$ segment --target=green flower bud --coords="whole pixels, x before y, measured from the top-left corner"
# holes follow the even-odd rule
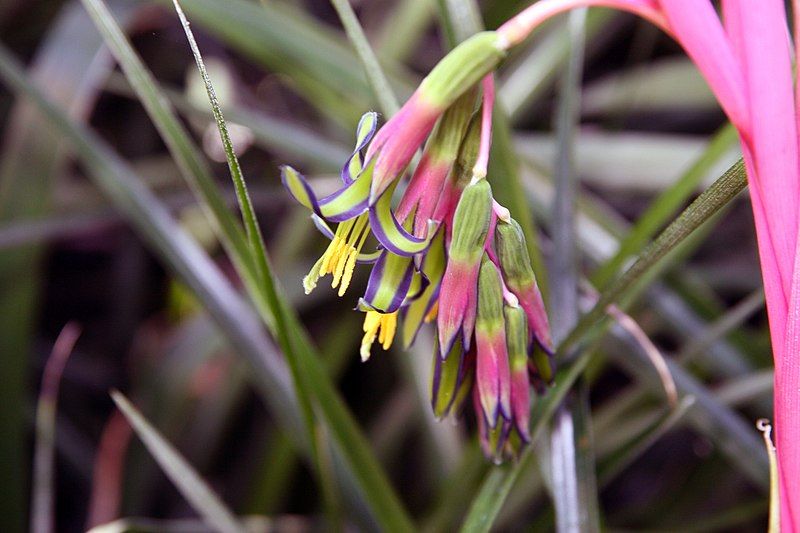
[[[479,274],[478,291],[478,301],[477,326],[486,331],[492,331],[496,329],[498,325],[502,326],[504,316],[503,307],[504,301],[502,284],[498,270],[488,257],[484,256]]]
[[[512,219],[507,222],[499,219],[495,231],[495,243],[504,278],[508,287],[517,297],[528,318],[530,330],[540,345],[547,351],[552,352],[552,343],[547,316],[542,297],[537,284],[528,253],[524,235],[521,228],[517,222]],[[551,381],[553,374],[552,364],[544,362],[548,357],[536,357],[537,368],[545,381]]]
[[[527,372],[527,351],[529,335],[527,323],[527,317],[524,311],[521,307],[515,307],[505,306],[504,310],[506,333],[506,339],[510,364],[512,373],[523,370]]]
[[[469,265],[477,265],[483,252],[491,218],[492,206],[492,195],[491,188],[486,180],[481,180],[476,183],[471,184],[464,189],[454,214],[453,230],[449,252],[451,261],[464,262]]]
[[[505,280],[511,289],[525,287],[535,282],[535,276],[531,264],[523,231],[518,223],[513,219],[508,222],[498,221],[495,232],[497,253],[501,264]]]
[[[443,109],[448,107],[466,90],[474,85],[487,74],[495,69],[498,64],[506,55],[504,48],[505,39],[492,31],[477,33],[459,45],[440,61],[422,82],[419,88],[421,94],[431,105]]]

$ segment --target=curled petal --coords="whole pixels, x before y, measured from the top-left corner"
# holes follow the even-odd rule
[[[347,185],[356,179],[363,168],[363,157],[362,152],[372,138],[377,128],[378,117],[377,113],[371,111],[364,114],[360,120],[357,128],[356,137],[356,144],[353,152],[344,165],[341,171],[341,179]]]
[[[359,310],[374,310],[384,313],[391,313],[397,311],[405,300],[411,287],[414,270],[412,258],[399,256],[384,251],[373,267],[364,296],[359,302]]]
[[[343,187],[332,194],[321,199],[314,193],[304,176],[291,167],[285,165],[282,169],[282,182],[291,195],[302,205],[313,211],[317,215],[330,222],[343,222],[361,214],[367,209],[371,175],[370,167],[362,173],[358,179]]]
[[[433,222],[429,226],[426,238],[417,237],[405,230],[397,220],[391,210],[391,199],[393,187],[381,197],[376,204],[369,208],[370,225],[373,233],[381,244],[389,251],[395,254],[403,256],[411,256],[426,251],[435,232],[435,228]]]
[[[293,168],[287,165],[281,166],[281,177],[283,185],[296,201],[305,207],[311,210],[318,216],[322,216],[318,200],[315,194],[308,183],[305,177]]]

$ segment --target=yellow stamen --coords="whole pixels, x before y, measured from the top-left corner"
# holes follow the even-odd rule
[[[366,314],[363,327],[364,334],[361,345],[360,352],[363,361],[369,360],[371,347],[377,338],[385,351],[391,347],[396,330],[397,322],[397,312],[389,313],[381,313],[374,311],[368,311]]]
[[[303,283],[306,294],[310,293],[316,286],[319,279],[327,274],[332,274],[332,288],[340,287],[338,291],[339,296],[343,296],[351,281],[357,258],[370,232],[368,224],[369,218],[367,214],[363,214],[358,217],[339,224],[335,233],[325,252],[312,268],[308,275],[304,278]]]
[[[425,323],[429,323],[433,321],[437,318],[438,314],[438,299],[428,312],[423,319]]]
[[[358,254],[358,249],[352,249],[346,261],[338,294],[341,298],[344,295],[351,281]]]
[[[320,268],[323,261],[324,257],[321,257],[315,264],[303,280],[303,284],[304,290],[306,295],[310,294],[317,285],[317,283],[320,277]]]

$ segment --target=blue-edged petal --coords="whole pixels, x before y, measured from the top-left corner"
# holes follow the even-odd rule
[[[283,184],[292,196],[302,205],[313,211],[317,215],[331,222],[340,222],[348,220],[363,213],[367,210],[371,175],[371,166],[366,169],[359,178],[328,196],[319,200],[304,176],[291,167],[284,166],[281,173]]]
[[[359,310],[373,310],[385,313],[391,313],[399,310],[410,290],[414,273],[414,264],[410,257],[399,256],[384,251],[373,267],[364,296],[359,302]]]
[[[388,189],[369,210],[370,224],[373,233],[381,244],[392,253],[403,256],[412,256],[426,250],[435,232],[435,224],[430,222],[426,238],[419,238],[405,230],[397,220],[391,210],[391,199],[395,186]]]
[[[341,179],[345,184],[349,184],[357,178],[363,167],[363,156],[362,151],[370,141],[377,129],[378,117],[377,113],[371,111],[364,114],[360,120],[357,128],[356,137],[356,144],[353,152],[344,165],[341,171]]]
[[[321,212],[318,200],[315,194],[308,183],[305,177],[293,168],[287,165],[281,166],[281,177],[283,185],[295,200],[321,217]]]
[[[315,226],[324,236],[330,240],[332,240],[334,236],[334,232],[321,217],[312,213],[311,218]],[[370,253],[359,253],[356,260],[358,263],[369,264],[376,262],[383,250],[377,250]]]

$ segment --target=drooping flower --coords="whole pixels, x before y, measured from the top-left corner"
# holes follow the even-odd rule
[[[432,358],[431,403],[436,417],[459,415],[472,395],[482,407],[476,411],[487,456],[498,459],[515,456],[529,439],[530,381],[552,373],[550,362],[540,371],[532,361],[533,346],[549,346],[546,317],[533,325],[502,277],[506,271],[515,273],[513,284],[524,298],[538,295],[539,301],[524,304],[529,308],[544,312],[534,278],[522,267],[499,266],[506,248],[516,246],[508,238],[502,255],[496,249],[495,225],[499,216],[511,224],[510,214],[493,200],[491,188],[486,179],[494,93],[492,77],[484,78],[482,95],[475,83],[495,66],[504,46],[504,40],[489,32],[476,36],[447,56],[431,73],[398,114],[375,133],[376,114],[368,112],[358,126],[355,150],[342,169],[343,188],[320,199],[300,174],[289,166],[283,169],[283,182],[294,198],[311,210],[314,223],[332,242],[303,282],[309,292],[323,275],[332,274],[332,285],[342,296],[350,284],[356,263],[373,263],[366,289],[356,308],[365,313],[360,358],[368,360],[374,342],[388,350],[396,331],[400,329],[405,347],[411,344],[423,323],[436,322],[438,347]],[[397,208],[392,210],[392,200],[417,149],[425,143],[423,154],[399,200]],[[506,309],[509,305],[516,311],[508,325],[512,336],[507,339]],[[364,251],[372,234],[379,247],[373,252]],[[532,342],[528,330],[537,331],[544,341]],[[527,255],[515,254],[516,260],[525,260]],[[327,224],[339,222],[335,232]],[[529,375],[529,364],[536,370]]]

